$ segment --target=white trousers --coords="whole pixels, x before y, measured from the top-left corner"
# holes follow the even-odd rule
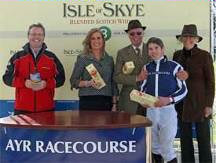
[[[174,105],[169,105],[164,107],[158,108],[148,108],[147,111],[147,117],[151,120],[153,124],[152,129],[152,152],[155,154],[160,154],[163,158],[165,161],[169,161],[176,157],[175,150],[174,152],[173,144],[177,131],[177,114],[175,110]]]

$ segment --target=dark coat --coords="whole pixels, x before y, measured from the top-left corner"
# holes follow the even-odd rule
[[[176,61],[181,64],[184,68],[189,74],[189,78],[186,81],[187,86],[188,90],[188,93],[186,97],[183,101],[182,106],[181,103],[175,107],[182,113],[181,117],[184,122],[199,122],[203,121],[205,117],[204,114],[204,108],[207,107],[212,107],[213,105],[214,98],[215,94],[215,79],[214,74],[213,61],[211,56],[207,51],[200,49],[196,46],[191,50],[191,51],[187,52],[183,49],[175,52],[173,58],[174,61]],[[183,107],[183,109],[181,108],[179,107]]]

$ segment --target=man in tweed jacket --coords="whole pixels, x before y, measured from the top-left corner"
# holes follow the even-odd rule
[[[146,76],[146,72],[143,70],[143,66],[150,60],[147,54],[146,47],[146,46],[143,42],[144,31],[146,28],[144,25],[143,27],[139,21],[140,20],[131,20],[128,25],[128,29],[124,31],[128,33],[128,36],[131,42],[131,44],[119,50],[117,54],[115,71],[114,75],[114,79],[117,83],[122,85],[122,89],[121,89],[119,101],[118,105],[118,109],[131,113],[136,113],[138,105],[138,104],[130,100],[129,93],[134,89],[139,89],[139,81],[143,81]],[[130,62],[131,61],[134,63],[135,67],[131,73],[129,74],[124,74],[122,70],[123,67],[126,62]]]

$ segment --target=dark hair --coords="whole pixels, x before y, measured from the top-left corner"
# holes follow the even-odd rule
[[[30,30],[35,27],[41,28],[43,31],[45,37],[45,30],[44,26],[40,23],[36,23],[38,24],[31,24],[28,29],[28,36],[30,34]]]
[[[151,37],[147,42],[147,48],[151,42],[152,43],[159,45],[161,48],[165,48],[164,47],[163,41],[159,38],[155,37]]]

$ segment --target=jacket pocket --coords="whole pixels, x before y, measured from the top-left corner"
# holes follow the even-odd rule
[[[37,110],[40,111],[44,111],[52,109],[54,106],[54,90],[50,89],[44,89],[40,91],[38,91],[37,96]]]
[[[17,90],[16,99],[16,108],[23,109],[30,111],[33,111],[34,109],[34,92],[30,89],[25,88],[21,88]]]

